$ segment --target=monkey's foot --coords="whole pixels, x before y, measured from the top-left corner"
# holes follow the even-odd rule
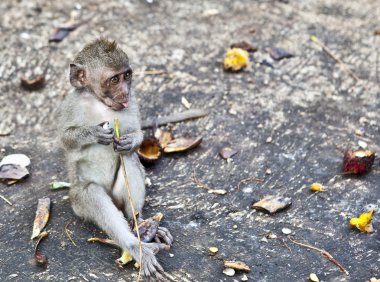
[[[172,245],[173,241],[173,237],[168,229],[164,227],[158,227],[158,229],[154,240],[158,243],[164,243],[168,245],[169,247]]]
[[[131,255],[130,255],[128,251],[123,251],[121,257],[116,260],[117,264],[121,266],[125,265],[132,261],[133,259]]]

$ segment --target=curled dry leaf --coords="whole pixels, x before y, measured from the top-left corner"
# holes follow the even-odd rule
[[[239,42],[231,44],[230,48],[239,48],[244,50],[248,52],[256,52],[258,50],[257,46],[254,45],[250,43],[245,41],[240,41],[242,42]]]
[[[249,60],[249,53],[246,51],[240,48],[231,48],[233,49],[228,48],[224,58],[224,69],[226,70],[235,71],[239,71],[247,67]]]
[[[257,202],[252,205],[252,208],[272,214],[276,212],[280,211],[288,207],[292,204],[291,198],[287,197],[277,196],[266,196],[261,200]]]
[[[369,172],[371,169],[375,159],[375,152],[374,152],[370,150],[359,150],[355,151],[351,150],[347,150],[344,155],[343,166],[343,173],[348,174],[361,174]]]
[[[217,254],[219,250],[217,247],[211,246],[213,247],[209,247],[208,249],[209,255],[213,256]]]
[[[189,150],[194,148],[200,144],[202,140],[202,137],[192,137],[188,134],[183,134],[185,135],[175,138],[168,143],[164,150],[165,153],[170,153],[181,152]]]
[[[157,214],[151,217],[140,222],[138,225],[140,236],[141,241],[146,243],[150,242],[155,238],[160,222],[163,218],[163,214],[161,213],[157,213]],[[136,237],[137,237],[136,229],[134,227],[133,232]]]
[[[35,77],[37,78],[31,79],[22,78],[20,79],[21,83],[21,86],[25,89],[31,91],[39,90],[39,89],[43,88],[43,87],[45,83],[45,76],[43,75],[39,75]]]
[[[44,231],[38,235],[38,240],[35,247],[34,254],[35,261],[37,265],[42,267],[46,266],[47,262],[47,257],[38,251],[38,247],[40,244],[43,238],[47,237],[48,236],[48,232]]]
[[[154,134],[154,136],[158,141],[161,147],[161,148],[165,148],[169,142],[173,139],[172,133],[169,131],[164,130],[157,128],[157,129]]]
[[[231,268],[237,270],[248,272],[250,272],[251,271],[249,266],[245,263],[241,261],[231,261],[225,260],[224,263],[224,267],[227,268]]]
[[[38,202],[36,214],[33,226],[33,230],[31,238],[32,239],[36,238],[41,232],[46,225],[49,219],[50,215],[50,208],[51,202],[50,198],[42,198],[44,199],[39,199]]]
[[[29,175],[29,171],[23,166],[11,164],[5,164],[0,166],[0,180],[19,180],[24,178],[28,176]]]
[[[236,154],[237,154],[238,151],[229,147],[225,147],[221,149],[219,153],[222,158],[226,159],[230,158]]]
[[[69,188],[71,185],[71,183],[66,182],[54,181],[50,183],[50,188],[54,190],[57,189],[65,188]]]
[[[283,59],[288,58],[294,57],[295,56],[284,49],[282,48],[273,47],[269,47],[271,48],[267,48],[266,50],[273,59],[278,61]]]
[[[137,150],[137,153],[142,160],[149,163],[159,159],[161,155],[161,149],[157,140],[157,139],[149,137],[149,138],[144,139],[140,146]]]
[[[110,245],[117,248],[120,248],[114,240],[110,239],[94,237],[92,237],[86,240],[89,242],[96,242]]]
[[[350,225],[354,227],[355,227],[362,232],[372,233],[374,230],[372,224],[372,216],[374,211],[372,210],[367,213],[364,213],[359,216],[359,218],[351,218],[350,221]]]
[[[3,158],[0,163],[0,166],[7,164],[12,164],[21,166],[25,167],[29,166],[31,162],[30,159],[30,158],[23,154],[10,154],[12,155],[8,155]]]

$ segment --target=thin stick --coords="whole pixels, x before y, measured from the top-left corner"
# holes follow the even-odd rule
[[[142,244],[139,231],[136,214],[135,210],[133,205],[132,198],[128,181],[128,176],[127,178],[126,170],[123,157],[121,153],[120,152],[119,156],[123,171],[125,184],[128,194],[129,201],[131,206],[132,213],[135,225],[137,236],[139,243],[139,259],[140,257],[139,266],[139,271],[137,279],[137,281],[140,281],[142,269]],[[121,138],[120,137],[119,130],[119,123],[117,118],[115,118],[115,134],[117,139]]]
[[[343,61],[337,57],[332,53],[331,49],[328,48],[324,43],[320,42],[316,36],[312,36],[310,37],[311,41],[312,41],[317,44],[333,59],[342,66],[343,69],[353,78],[358,82],[361,80]]]
[[[0,198],[1,198],[11,206],[13,206],[13,204],[4,196],[0,194]]]
[[[209,190],[214,190],[208,186],[200,181],[200,180],[197,179],[195,175],[195,167],[193,170],[193,180],[196,185],[201,188],[203,188]]]
[[[254,177],[249,177],[251,178],[247,178],[240,180],[237,186],[237,190],[240,191],[240,184],[243,183],[245,184],[251,182],[263,183],[264,181],[265,180]]]
[[[142,129],[150,128],[150,127],[168,124],[169,123],[173,123],[180,122],[191,119],[199,118],[208,115],[208,111],[207,110],[199,109],[192,109],[178,113],[175,113],[171,115],[159,118],[147,120],[142,122]]]
[[[75,247],[76,245],[77,247],[77,245],[72,238],[71,234],[69,233],[71,232],[68,228],[68,226],[73,222],[71,221],[66,224],[64,230],[65,228],[65,232],[69,239]]]
[[[293,240],[289,235],[289,240],[295,244],[307,248],[320,252],[321,255],[325,257],[331,262],[340,268],[340,270],[346,274],[347,275],[349,275],[349,272],[333,257],[330,253],[325,250],[306,244]]]

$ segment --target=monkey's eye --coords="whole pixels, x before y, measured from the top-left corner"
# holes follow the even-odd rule
[[[110,82],[113,84],[118,84],[119,82],[119,77],[117,76],[113,76],[112,78],[111,76]]]
[[[131,79],[132,73],[131,71],[128,71],[124,73],[124,79],[127,80]]]

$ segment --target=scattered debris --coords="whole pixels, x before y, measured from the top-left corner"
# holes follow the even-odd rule
[[[231,48],[233,49],[228,48],[224,58],[224,69],[226,70],[235,71],[239,71],[247,67],[248,66],[249,58],[249,54],[247,51],[240,48]]]
[[[154,137],[158,140],[159,144],[162,147],[160,148],[165,148],[168,144],[173,138],[172,133],[169,131],[163,130],[159,128],[157,128],[154,133]]]
[[[314,192],[321,192],[325,191],[325,189],[323,185],[319,183],[312,183],[310,186],[310,190]]]
[[[49,43],[52,42],[57,43],[62,41],[70,32],[75,30],[79,25],[80,24],[72,24],[74,25],[70,25],[59,27],[55,29],[53,34],[52,35],[49,39]]]
[[[267,175],[271,175],[272,173],[271,169],[267,168],[269,169],[266,169],[265,174]]]
[[[222,158],[225,159],[231,158],[233,156],[238,153],[238,151],[229,147],[225,147],[221,149],[219,153]]]
[[[202,141],[202,137],[193,137],[188,134],[184,134],[183,136],[177,137],[170,141],[164,149],[163,148],[164,153],[174,153],[186,151],[194,148],[198,146]]]
[[[71,187],[71,183],[58,181],[54,181],[50,183],[50,188],[54,190],[63,188],[67,188]]]
[[[0,180],[19,180],[29,176],[29,171],[23,166],[11,164],[0,165]],[[12,183],[14,182],[10,183],[8,184],[14,184]]]
[[[152,241],[156,236],[160,222],[163,218],[163,214],[162,213],[158,213],[153,216],[142,221],[138,224],[139,234],[140,232],[140,238],[142,242],[146,242],[147,243]],[[134,234],[137,238],[136,228],[134,228],[133,231]],[[132,227],[135,224],[131,224]]]
[[[266,139],[266,143],[272,143],[273,142],[273,138],[270,136]]]
[[[313,282],[319,282],[320,281],[316,274],[315,273],[311,273],[309,276],[309,280]]]
[[[288,207],[292,204],[292,201],[290,197],[274,196],[270,195],[265,197],[261,200],[253,204],[252,207],[253,208],[257,210],[266,212],[270,214],[272,214],[282,210]]]
[[[3,158],[0,163],[0,166],[7,164],[11,164],[18,165],[25,167],[29,166],[31,162],[29,157],[28,157],[24,154],[10,154],[12,155],[8,155]]]
[[[347,275],[349,275],[349,272],[333,257],[330,253],[325,250],[306,244],[296,241],[289,236],[289,240],[295,244],[307,248],[317,251],[331,262],[340,268],[340,270],[346,274]]]
[[[38,239],[38,240],[35,247],[34,254],[35,261],[38,266],[45,267],[47,264],[47,259],[46,255],[44,255],[38,251],[38,247],[40,244],[43,238],[47,237],[48,236],[48,232],[44,231],[43,232],[37,235]]]
[[[240,191],[240,185],[243,183],[244,184],[252,182],[263,183],[264,181],[265,180],[254,177],[249,177],[251,178],[247,178],[240,180],[237,186],[237,190]]]
[[[219,10],[215,9],[208,9],[204,11],[203,14],[205,16],[214,16],[219,14],[220,13]]]
[[[319,41],[317,37],[313,35],[313,36],[310,37],[310,40],[318,45],[333,59],[338,63],[339,63],[342,68],[353,78],[358,82],[360,81],[360,79],[344,62],[335,56],[332,52],[326,45]]]
[[[136,151],[142,161],[147,163],[151,163],[159,159],[161,155],[161,149],[158,140],[154,138],[149,137],[144,139],[140,146]]]
[[[254,45],[250,43],[245,41],[240,41],[242,42],[239,42],[231,44],[230,48],[232,49],[235,48],[239,48],[252,53],[257,51],[258,50],[257,46]]]
[[[13,206],[13,204],[4,196],[0,194],[0,198],[1,198],[11,206]]]
[[[223,271],[224,274],[231,277],[235,275],[235,270],[231,268],[225,268]]]
[[[183,96],[181,99],[181,102],[184,107],[188,109],[192,108],[191,107],[191,103],[186,99],[187,98]]]
[[[35,91],[43,88],[45,83],[45,75],[43,74],[39,75],[38,74],[35,78],[31,79],[23,78],[25,77],[20,78],[21,84],[22,87],[27,90],[31,91]]]
[[[374,211],[372,210],[371,209],[368,213],[364,213],[359,216],[359,218],[351,218],[349,223],[350,223],[351,226],[355,227],[362,232],[372,233],[374,230],[372,224],[372,216]]]
[[[212,193],[220,195],[223,195],[227,193],[227,191],[223,189],[215,189],[211,188],[208,186],[204,184],[196,178],[195,171],[195,167],[193,170],[193,180],[194,182],[197,186],[208,190],[208,193]]]
[[[36,238],[41,232],[46,225],[49,219],[50,215],[50,208],[51,202],[50,198],[43,198],[38,200],[38,202],[36,214],[33,226],[33,230],[31,238],[32,239]]]
[[[378,279],[374,277],[370,278],[370,281],[368,282],[380,282],[380,279]],[[379,34],[380,36],[380,31]]]
[[[94,242],[106,244],[110,245],[117,248],[120,248],[119,244],[118,246],[117,244],[114,240],[105,238],[92,237],[86,240],[89,242]]]
[[[117,264],[121,266],[125,265],[132,261],[133,259],[133,258],[129,253],[128,251],[122,251],[122,253],[121,257],[116,260]]]
[[[276,239],[277,237],[277,235],[270,231],[270,232],[267,233],[263,236],[267,239]]]
[[[141,126],[143,130],[144,129],[156,126],[165,125],[169,123],[173,123],[180,122],[192,119],[199,118],[209,115],[207,110],[199,109],[191,109],[186,111],[159,118],[155,118],[150,120],[143,121]]]
[[[235,270],[243,271],[246,272],[250,272],[251,270],[249,266],[245,263],[241,261],[233,261],[225,260],[224,262],[224,266],[226,269],[231,268]]]
[[[374,152],[370,150],[359,150],[355,151],[351,150],[347,150],[344,155],[343,166],[343,173],[346,174],[361,174],[369,172],[371,169],[375,159],[375,152]]]
[[[363,149],[365,150],[368,146],[368,145],[365,141],[359,140],[358,142],[358,146]]]
[[[243,274],[242,278],[240,279],[243,281],[248,281],[248,278],[246,274]]]
[[[271,48],[266,48],[266,50],[273,59],[277,61],[287,58],[290,58],[295,56],[284,49],[276,47],[269,47]]]
[[[376,36],[380,36],[380,29],[376,29],[374,32],[375,37]]]
[[[282,233],[286,235],[290,235],[292,232],[292,230],[288,228],[282,228]]]
[[[217,254],[219,250],[218,248],[213,246],[214,247],[209,247],[208,249],[210,257],[211,256],[213,256]]]

